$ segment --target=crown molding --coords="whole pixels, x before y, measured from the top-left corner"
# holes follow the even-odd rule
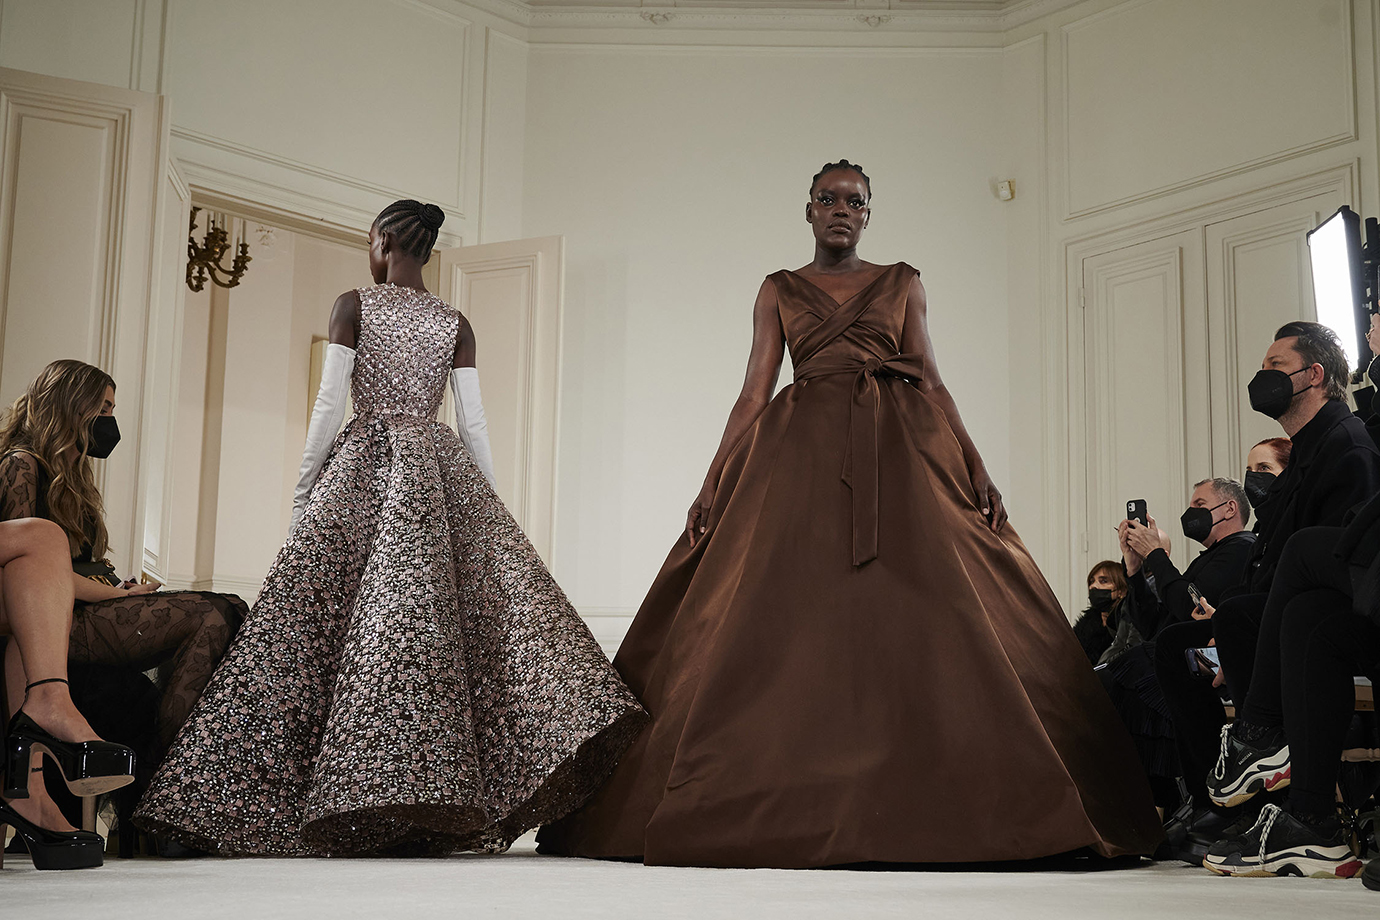
[[[640,0],[586,4],[578,2],[531,3],[520,0],[461,0],[464,4],[528,30],[528,39],[534,43],[571,40],[571,32],[602,30],[640,31],[649,35],[683,31],[819,32],[868,35],[881,33],[948,32],[1002,33],[1075,5],[1085,0],[874,0],[802,0],[784,4],[776,0],[671,0],[655,6],[642,6]],[[431,4],[444,0],[422,0]]]

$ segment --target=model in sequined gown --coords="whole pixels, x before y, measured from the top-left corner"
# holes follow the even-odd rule
[[[387,208],[371,228],[371,268],[378,285],[341,295],[331,321],[331,350],[308,437],[299,518],[271,568],[255,605],[139,806],[135,823],[193,847],[225,855],[437,855],[460,850],[501,850],[527,830],[573,811],[598,787],[647,719],[492,487],[486,441],[473,443],[477,382],[471,398],[459,389],[461,437],[436,419],[447,379],[473,373],[473,336],[462,316],[421,287],[420,273],[443,217],[435,207],[405,200]],[[331,375],[348,380],[356,414],[322,454],[319,476],[308,482],[318,418],[332,415]],[[352,367],[346,375],[331,359],[347,352]]]

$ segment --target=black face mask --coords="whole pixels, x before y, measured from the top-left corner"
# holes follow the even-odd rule
[[[98,416],[91,424],[88,435],[87,455],[94,458],[103,459],[109,456],[121,438],[117,422],[114,416]]]
[[[1204,543],[1217,522],[1211,513],[1229,502],[1223,502],[1211,508],[1191,507],[1185,511],[1181,517],[1181,526],[1186,537],[1200,543]]]
[[[1369,365],[1367,371],[1367,375],[1372,385],[1380,387],[1380,372],[1380,356],[1376,356]]]
[[[1265,471],[1247,471],[1244,478],[1244,490],[1253,509],[1257,509],[1267,500],[1269,490],[1276,479],[1276,474]]]
[[[1113,601],[1113,593],[1111,589],[1101,588],[1091,588],[1089,591],[1089,603],[1091,608],[1095,610],[1099,610],[1111,605]]]
[[[1248,393],[1252,409],[1274,419],[1279,419],[1288,411],[1294,399],[1298,395],[1293,389],[1292,377],[1310,369],[1306,367],[1298,371],[1289,373],[1274,369],[1261,369],[1248,384]],[[1310,386],[1300,393],[1312,388],[1311,384]]]

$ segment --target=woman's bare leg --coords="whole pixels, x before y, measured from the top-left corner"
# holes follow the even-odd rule
[[[70,741],[94,740],[98,737],[72,702],[66,683],[44,684],[25,695],[24,686],[32,681],[67,677],[67,653],[73,606],[70,552],[67,536],[57,525],[38,519],[22,519],[0,523],[0,632],[11,636],[5,655],[5,677],[10,712],[21,708],[56,737]],[[40,782],[30,783],[30,797],[8,802],[24,818],[53,830],[73,830]],[[41,755],[33,755],[31,767],[41,768]]]

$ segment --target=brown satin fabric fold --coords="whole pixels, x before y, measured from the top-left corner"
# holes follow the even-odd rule
[[[849,373],[855,374],[853,388],[848,442],[841,478],[852,491],[853,566],[862,566],[878,557],[878,504],[880,500],[878,478],[878,418],[881,396],[879,378],[923,379],[924,357],[918,354],[901,354],[886,359],[870,357],[860,364],[813,366],[809,363],[796,371],[795,380],[802,381]]]

